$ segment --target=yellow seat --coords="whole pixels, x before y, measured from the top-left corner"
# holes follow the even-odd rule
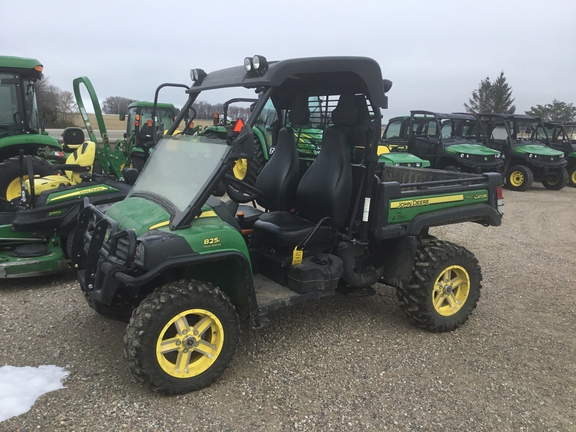
[[[63,186],[79,185],[82,180],[80,174],[84,172],[88,172],[92,173],[96,152],[96,144],[90,141],[86,141],[75,150],[66,160],[64,167],[71,165],[75,165],[79,167],[84,167],[84,169],[74,170],[68,170],[64,168],[64,175],[60,174],[34,178],[34,194],[37,195],[47,190],[51,190]],[[28,193],[31,193],[29,180],[27,178],[25,185]],[[59,165],[55,165],[56,170]]]

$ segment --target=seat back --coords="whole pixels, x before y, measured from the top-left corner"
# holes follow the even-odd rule
[[[76,127],[67,127],[62,133],[62,138],[64,149],[67,151],[71,151],[77,149],[85,141],[85,137],[83,129]]]
[[[332,120],[334,125],[326,129],[323,134],[320,153],[308,169],[299,183],[297,191],[296,206],[299,216],[312,222],[316,222],[325,217],[330,217],[336,227],[340,227],[344,224],[348,210],[352,192],[352,171],[348,148],[343,130],[355,125],[358,117],[358,111],[353,93],[340,96],[337,107],[332,111]]]
[[[299,173],[299,163],[294,131],[286,126],[279,131],[274,153],[261,171],[255,183],[256,188],[262,191],[264,195],[256,199],[259,205],[270,211],[290,211],[295,208],[296,198],[296,192],[300,178]],[[308,123],[310,115],[307,95],[297,93],[294,97],[289,116],[290,122],[294,128]]]
[[[85,167],[90,167],[88,172],[92,173],[96,152],[96,144],[90,141],[86,141],[73,152],[66,160],[66,164],[73,164]],[[79,184],[82,180],[80,176],[81,172],[77,172],[66,170],[65,174],[70,180],[72,184]]]

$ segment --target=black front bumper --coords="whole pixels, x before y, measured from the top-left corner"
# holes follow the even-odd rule
[[[93,300],[106,304],[110,304],[121,282],[116,277],[117,273],[132,270],[136,247],[136,236],[133,230],[118,231],[118,227],[115,221],[107,216],[93,205],[89,204],[79,214],[73,243],[71,260],[74,267],[77,271],[77,277],[83,291]]]

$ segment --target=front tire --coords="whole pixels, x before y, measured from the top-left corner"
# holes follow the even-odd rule
[[[560,190],[564,188],[568,184],[569,180],[569,175],[566,169],[563,167],[557,172],[559,173],[552,174],[543,179],[542,178],[542,183],[545,188],[551,190]]]
[[[475,308],[480,297],[482,276],[480,266],[474,255],[465,248],[452,243],[433,239],[427,239],[421,241],[416,254],[411,280],[406,289],[397,288],[397,296],[401,307],[406,315],[419,327],[432,332],[445,332],[452,331],[465,323]]]
[[[533,182],[533,174],[529,167],[522,165],[513,166],[508,170],[506,178],[506,187],[512,190],[519,191],[525,191],[531,187]]]
[[[0,197],[3,198],[0,202],[0,211],[13,211],[16,207],[15,203],[21,196],[21,186],[20,177],[21,173],[19,157],[13,157],[3,162],[0,166]],[[54,174],[54,169],[52,164],[46,160],[36,156],[32,156],[32,163],[34,175],[41,177]],[[24,159],[24,180],[28,179],[27,164]]]
[[[576,166],[575,166],[571,168],[569,174],[569,182],[572,187],[576,187]]]
[[[163,286],[143,300],[133,314],[124,336],[124,350],[128,360],[129,369],[137,380],[146,384],[154,391],[166,394],[181,394],[201,389],[208,386],[223,373],[235,354],[239,339],[239,320],[234,308],[227,297],[217,288],[206,282],[181,280]]]

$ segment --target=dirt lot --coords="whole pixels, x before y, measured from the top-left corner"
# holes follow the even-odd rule
[[[576,188],[551,193],[538,185],[527,193],[505,192],[505,219],[502,227],[486,228],[472,224],[444,227],[433,232],[441,238],[462,244],[476,254],[484,271],[483,293],[478,308],[466,325],[451,334],[431,334],[416,329],[398,310],[393,288],[378,285],[376,296],[353,300],[338,296],[270,314],[270,326],[258,331],[245,330],[238,353],[227,372],[209,388],[186,396],[162,397],[134,382],[125,365],[122,352],[123,324],[99,317],[85,303],[72,273],[43,279],[0,281],[0,365],[31,366],[54,363],[70,372],[65,389],[42,396],[28,413],[0,423],[1,431],[177,431],[265,431],[306,430],[363,431],[367,430],[422,431],[576,431],[576,324],[574,308],[576,301]]]

